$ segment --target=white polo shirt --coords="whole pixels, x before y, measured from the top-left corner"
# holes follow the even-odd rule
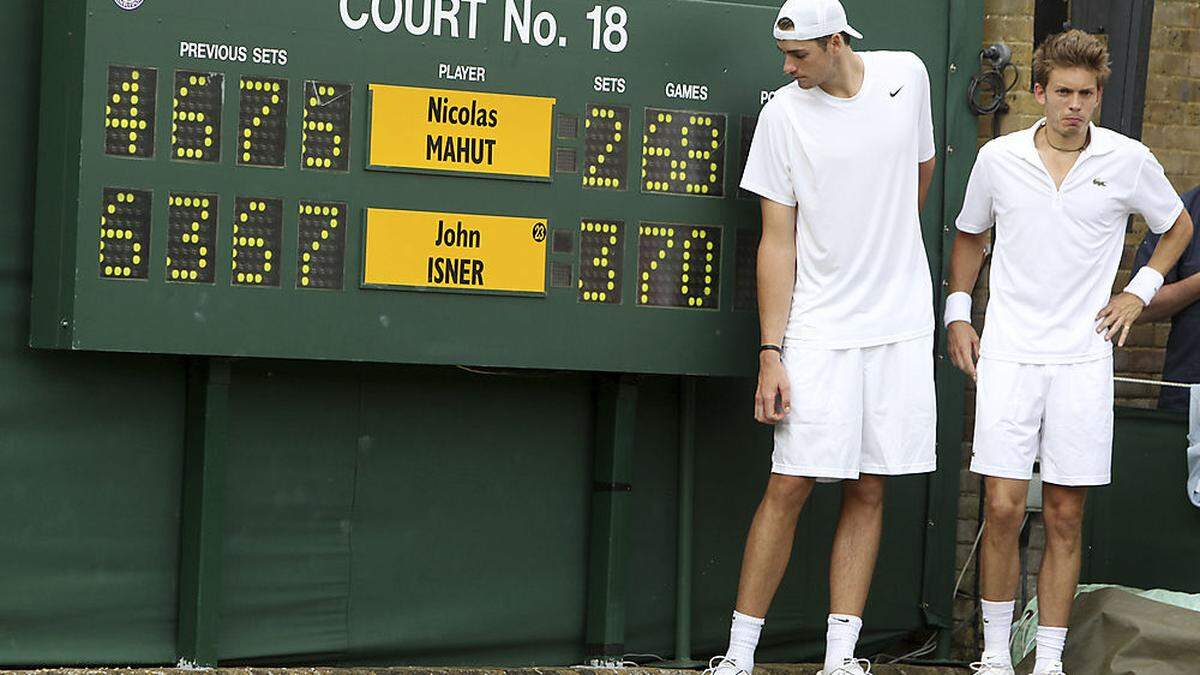
[[[823,350],[867,347],[918,338],[933,333],[932,284],[918,214],[918,164],[935,156],[928,74],[920,58],[909,52],[860,52],[866,70],[861,90],[852,98],[836,98],[818,88],[803,90],[794,82],[779,89],[760,114],[740,187],[786,206],[796,206],[796,276],[786,334],[787,342]]]
[[[1077,363],[1108,357],[1113,345],[1096,332],[1096,315],[1108,304],[1123,250],[1128,216],[1140,213],[1155,233],[1168,231],[1185,207],[1155,157],[1143,144],[1111,130],[1090,125],[1091,140],[1057,190],[1035,146],[1034,137],[1044,118],[1032,127],[990,141],[979,152],[956,225],[962,232],[981,233],[995,225],[996,230],[990,277],[990,296],[980,354],[986,358],[1032,364]]]

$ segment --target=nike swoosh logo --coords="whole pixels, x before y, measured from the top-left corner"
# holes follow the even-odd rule
[[[890,96],[894,98],[903,88],[903,86],[902,86],[895,91],[890,93]]]
[[[834,617],[835,620],[844,623],[849,623],[848,619],[845,619]]]

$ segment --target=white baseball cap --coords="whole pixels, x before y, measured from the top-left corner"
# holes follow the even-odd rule
[[[846,13],[844,8],[839,0],[786,0],[779,12],[774,29],[774,37],[778,40],[810,40],[843,32],[862,40],[862,35],[848,24]],[[784,31],[779,28],[779,21],[785,18],[790,19],[794,26],[792,30]]]

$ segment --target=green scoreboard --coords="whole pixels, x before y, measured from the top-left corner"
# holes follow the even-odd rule
[[[770,30],[775,9],[695,0],[256,0],[46,0],[31,344],[35,347],[107,351],[729,375],[750,373],[756,364],[755,262],[759,223],[757,199],[737,188],[758,110],[786,79]]]

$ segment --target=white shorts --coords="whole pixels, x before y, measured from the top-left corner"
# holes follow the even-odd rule
[[[776,425],[772,473],[824,479],[857,479],[860,474],[895,475],[929,472],[936,469],[936,402],[933,372],[933,335],[896,343],[862,348],[832,350],[785,346],[783,360],[790,384],[791,408],[787,417]]]
[[[1047,483],[1066,486],[1087,486],[1104,485],[1110,483],[1114,413],[1113,360],[1111,356],[1099,360],[1070,364],[1026,364],[981,358],[977,365],[977,402],[971,471],[988,476],[1026,480],[1031,478],[1034,461],[1040,457],[1042,478]]]

